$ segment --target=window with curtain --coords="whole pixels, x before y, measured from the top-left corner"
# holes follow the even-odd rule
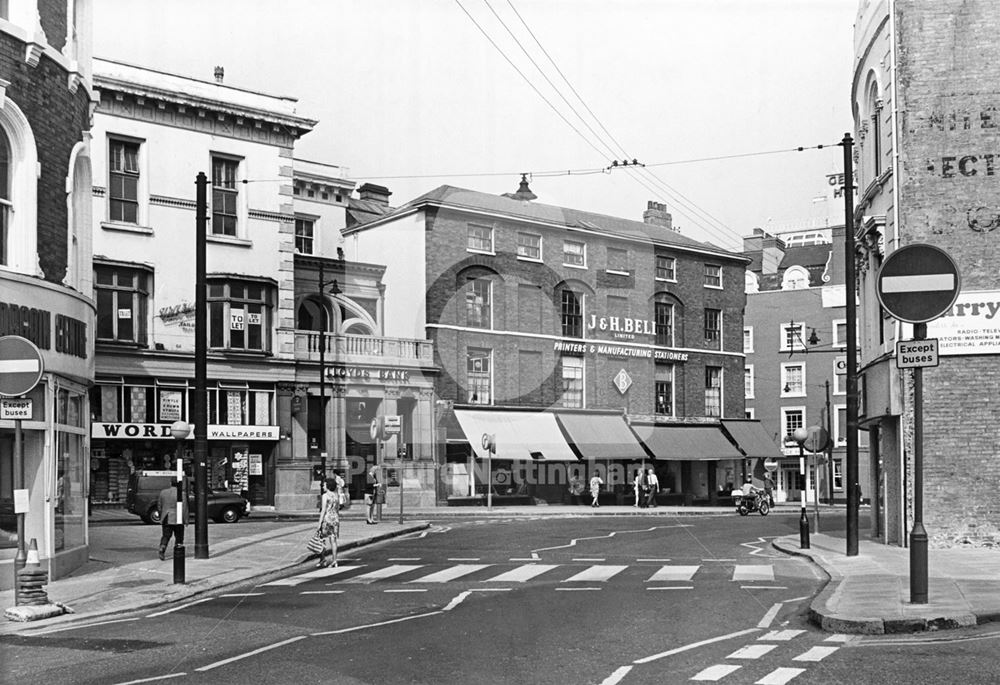
[[[584,360],[580,357],[562,357],[562,406],[568,408],[584,408]]]
[[[138,187],[139,183],[139,154],[140,144],[137,142],[111,138],[109,142],[109,220],[137,225],[139,219]]]
[[[492,282],[486,278],[469,278],[466,285],[466,325],[471,327],[488,329],[492,327],[492,303],[491,298]]]
[[[654,409],[656,414],[660,414],[669,416],[673,416],[674,412],[674,375],[675,367],[671,364],[657,364],[655,371],[655,404]]]
[[[705,366],[705,416],[710,417],[721,417],[722,413],[722,367]]]

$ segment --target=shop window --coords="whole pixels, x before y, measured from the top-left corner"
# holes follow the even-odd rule
[[[473,404],[487,405],[491,404],[492,392],[492,351],[488,349],[469,348],[467,352],[467,377],[468,403]]]
[[[139,162],[140,142],[111,138],[109,142],[108,192],[109,202],[109,221],[133,224],[139,224],[139,187],[140,177]]]
[[[272,286],[252,281],[233,280],[229,281],[214,280],[209,282],[207,299],[209,319],[209,345],[213,348],[221,348],[236,351],[269,351],[271,339],[271,308]]]
[[[236,236],[238,225],[238,204],[239,200],[238,181],[239,160],[218,156],[213,156],[211,160],[212,176],[212,235]]]
[[[569,408],[584,408],[584,360],[580,357],[562,357],[562,406]]]
[[[705,366],[705,416],[710,417],[722,417],[722,367]]]
[[[94,264],[94,285],[97,304],[97,337],[98,341],[128,343],[143,345],[147,344],[147,305],[149,294],[150,272],[145,269],[128,266]]]

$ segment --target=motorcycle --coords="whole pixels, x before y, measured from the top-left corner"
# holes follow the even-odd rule
[[[742,516],[746,516],[752,512],[758,512],[763,516],[767,516],[770,510],[766,494],[762,491],[756,491],[750,494],[745,495],[741,490],[733,490],[731,494],[738,513]]]

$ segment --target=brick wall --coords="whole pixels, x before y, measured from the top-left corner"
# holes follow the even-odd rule
[[[587,294],[586,314],[654,320],[653,299],[656,292],[669,292],[683,309],[676,326],[676,347],[708,349],[703,337],[705,306],[722,310],[724,350],[742,353],[743,293],[743,263],[674,251],[677,262],[677,283],[656,282],[654,246],[623,242],[591,234],[472,218],[449,210],[427,212],[427,320],[466,327],[464,299],[456,293],[469,276],[492,279],[493,329],[560,336],[560,303],[554,287],[567,280]],[[555,351],[552,339],[439,329],[435,334],[437,361],[444,371],[438,389],[441,396],[465,402],[466,348],[481,347],[493,349],[495,404],[553,406],[562,394],[561,352]],[[585,353],[585,402],[588,408],[619,409],[627,406],[631,413],[653,414],[655,364],[651,359],[618,357]],[[691,352],[687,361],[675,363],[676,416],[704,416],[705,365],[723,367],[725,416],[743,417],[743,358],[706,352]],[[467,252],[467,227],[469,222],[494,226],[494,256]],[[542,235],[542,264],[518,259],[515,252],[518,229]],[[587,270],[562,266],[563,237],[587,242]],[[605,272],[607,245],[628,249],[630,276]],[[723,290],[704,288],[704,263],[723,264]],[[625,396],[618,392],[611,379],[624,368],[635,383]],[[530,379],[520,366],[522,358],[540,370]],[[609,311],[607,297],[615,298],[612,303],[626,311]],[[654,337],[639,335],[633,342],[652,343]],[[540,285],[540,294],[524,288],[525,283]],[[605,334],[604,342],[614,344],[615,340]]]
[[[899,107],[905,114],[901,125],[900,228],[903,243],[927,242],[945,249],[960,266],[963,291],[1000,289],[1000,131],[1000,47],[996,40],[1000,19],[993,0],[942,0],[932,3],[915,0],[897,1]],[[924,461],[925,487],[924,516],[933,542],[940,545],[962,542],[1000,541],[1000,511],[993,503],[1000,478],[1000,411],[995,400],[1000,377],[1000,360],[995,354],[944,358],[939,368],[924,371]]]
[[[88,94],[83,87],[73,93],[67,88],[68,74],[44,54],[35,68],[24,62],[25,45],[6,34],[0,34],[0,76],[11,82],[6,92],[9,99],[16,103],[28,120],[34,134],[41,174],[38,180],[37,214],[39,262],[47,281],[58,283],[64,278],[66,270],[68,217],[65,186],[71,152],[75,144],[82,139],[82,131],[89,130]]]

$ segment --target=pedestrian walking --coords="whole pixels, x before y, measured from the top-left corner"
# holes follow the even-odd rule
[[[374,519],[377,495],[378,489],[380,484],[379,479],[379,470],[377,465],[372,465],[367,472],[365,490],[365,500],[367,507],[367,515],[366,524],[376,524],[379,522]]]
[[[637,469],[634,473],[633,485],[635,496],[635,500],[634,507],[638,508],[640,506],[641,496],[641,471]]]
[[[598,507],[599,505],[598,500],[600,489],[604,482],[596,473],[590,480],[590,491],[592,498],[592,507]]]
[[[177,545],[184,545],[184,518],[178,520],[177,513],[177,489],[176,481],[174,485],[167,486],[159,492],[157,505],[160,513],[161,521],[161,537],[158,552],[158,556],[161,561],[165,559],[165,551],[172,535],[175,539],[175,553]],[[187,514],[185,505],[183,513]]]
[[[658,478],[653,468],[649,468],[647,472],[646,479],[648,491],[646,495],[646,505],[652,507],[657,507],[655,498],[659,491],[659,483]]]
[[[317,567],[338,566],[337,556],[340,520],[339,513],[341,501],[341,490],[335,477],[330,477],[321,482],[321,507],[317,534],[323,541],[324,549],[320,552]],[[326,547],[330,547],[331,561],[325,561]]]
[[[773,494],[774,486],[774,482],[770,474],[766,474],[764,481],[764,489],[767,500],[770,507],[774,506]]]

